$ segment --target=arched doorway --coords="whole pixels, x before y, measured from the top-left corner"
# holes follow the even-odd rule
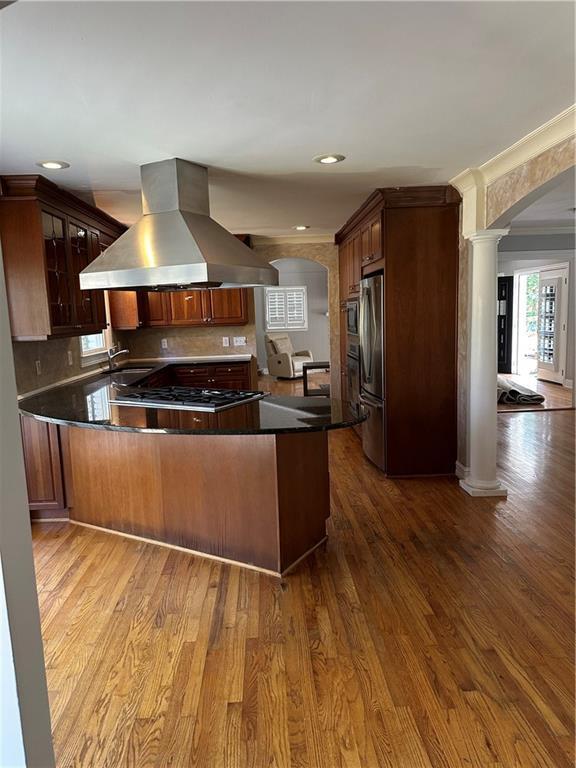
[[[340,397],[340,331],[338,298],[339,294],[338,279],[338,250],[331,237],[323,237],[308,241],[295,238],[270,238],[254,236],[253,241],[254,249],[272,263],[285,259],[292,260],[308,260],[324,267],[327,280],[328,308],[327,322],[329,337],[330,381],[331,392],[334,397]]]
[[[268,373],[268,353],[264,337],[270,333],[284,333],[288,335],[295,351],[309,351],[314,361],[330,361],[330,337],[328,283],[328,268],[314,259],[283,257],[270,261],[279,273],[279,290],[263,288],[255,290],[255,314],[258,368]]]

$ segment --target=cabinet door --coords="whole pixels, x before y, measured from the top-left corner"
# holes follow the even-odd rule
[[[209,323],[215,325],[238,325],[247,324],[246,289],[217,289],[208,291],[208,311],[207,315]]]
[[[29,506],[31,510],[63,509],[65,506],[61,459],[58,430],[56,425],[36,420],[30,417],[21,416],[21,426]]]
[[[362,254],[362,248],[361,233],[359,233],[351,239],[348,257],[349,290],[349,294],[355,296],[359,294],[359,289],[361,277],[362,266],[361,262]]]
[[[370,222],[362,227],[361,234],[361,260],[362,266],[370,261],[372,257],[371,242],[371,229]]]
[[[47,211],[42,211],[42,224],[48,288],[48,299],[52,332],[56,334],[69,332],[75,325],[75,288],[73,280],[73,269],[71,263],[71,257],[67,246],[66,227],[66,219]]]
[[[339,248],[339,284],[341,308],[344,307],[349,295],[348,261],[349,242],[343,242]]]
[[[201,290],[193,290],[191,291],[173,291],[168,294],[168,298],[170,306],[170,321],[171,325],[186,325],[195,326],[204,324],[207,320],[204,314],[204,305],[207,299],[203,296],[208,292]]]
[[[89,230],[79,222],[69,221],[68,226],[68,235],[71,261],[74,274],[74,288],[75,322],[77,328],[94,325],[92,302],[92,291],[80,291],[79,272],[87,266],[91,259]]]
[[[136,329],[142,325],[140,318],[138,296],[137,291],[115,290],[110,290],[108,294],[111,328],[118,330],[131,330]]]
[[[107,324],[106,310],[104,290],[92,290],[90,291],[81,291],[82,294],[86,293],[90,293],[92,322],[95,326],[94,330],[99,330],[105,328]],[[105,236],[95,231],[89,231],[89,258],[91,262],[95,259],[111,244]]]
[[[104,294],[102,290],[80,290],[79,273],[93,260],[100,254],[99,233],[89,229],[81,222],[69,220],[68,225],[68,234],[70,257],[73,274],[75,327],[88,333],[96,332],[106,327],[106,320]]]
[[[380,213],[376,218],[371,221],[370,226],[370,244],[371,260],[376,261],[382,257],[382,219]]]
[[[167,294],[163,292],[149,291],[142,296],[143,320],[144,324],[148,326],[165,326],[170,325],[170,306]]]

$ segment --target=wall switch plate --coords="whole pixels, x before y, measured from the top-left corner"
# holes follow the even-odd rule
[[[241,336],[239,337],[234,337],[233,342],[233,343],[235,347],[240,346],[245,346],[247,342],[246,343],[246,338],[245,336]]]
[[[168,349],[168,341],[166,338],[162,338],[161,341],[161,348],[164,349]]]
[[[68,350],[67,355],[68,361],[68,365],[71,366],[72,366],[74,361],[73,356],[72,350]]]
[[[229,337],[225,336],[227,337],[222,337],[222,346],[225,347],[229,347],[230,345],[230,341]]]
[[[36,373],[39,377],[41,375],[42,371],[41,366],[41,362],[40,360],[36,360],[35,363]]]

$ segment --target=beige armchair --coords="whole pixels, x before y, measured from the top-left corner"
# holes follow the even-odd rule
[[[302,368],[304,363],[313,361],[312,353],[308,350],[294,352],[290,337],[285,333],[265,334],[265,340],[267,355],[267,363],[269,374],[281,378],[294,378],[302,376]]]

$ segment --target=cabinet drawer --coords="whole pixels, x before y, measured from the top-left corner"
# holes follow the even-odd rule
[[[167,409],[163,410],[159,409],[157,413],[158,428],[169,429],[208,429],[211,425],[211,414],[207,412],[195,411],[185,411],[171,410]]]
[[[195,368],[196,367],[179,367],[174,369],[175,384],[183,386],[197,387],[208,386],[211,382],[211,370],[207,366]]]
[[[227,375],[240,376],[247,376],[249,372],[249,368],[247,364],[243,363],[230,363],[232,364],[214,366],[213,373],[218,377],[226,377]]]
[[[239,377],[215,378],[212,381],[211,386],[218,389],[249,390],[250,387],[249,382],[246,378]]]

